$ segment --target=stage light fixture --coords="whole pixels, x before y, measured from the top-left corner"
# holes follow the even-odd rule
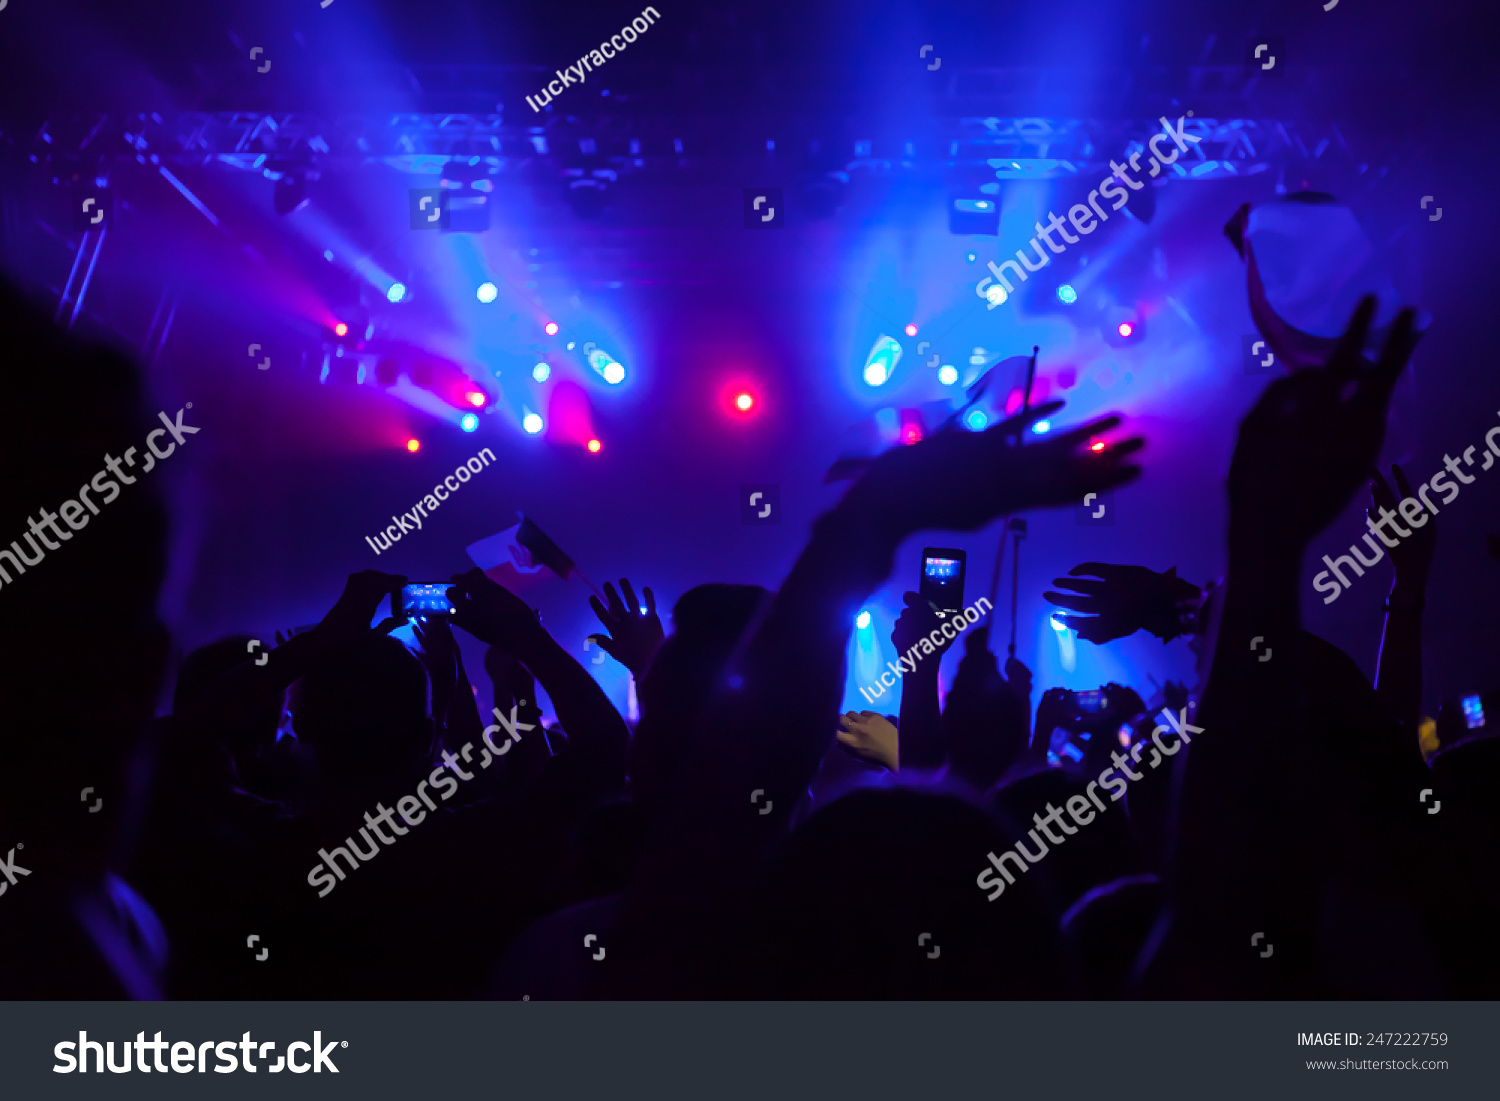
[[[476,291],[476,296],[479,302],[486,304],[494,303],[498,296],[498,287],[492,282],[487,281],[480,284]]]
[[[918,332],[918,326],[914,323],[908,323],[905,327],[905,332],[908,337],[915,337]]]
[[[543,429],[544,425],[543,418],[539,415],[535,413],[527,413],[523,419],[522,425],[524,430],[529,434],[539,434]]]
[[[937,378],[942,385],[949,386],[953,385],[958,382],[959,376],[957,369],[952,365],[944,365],[939,368]]]
[[[347,336],[349,331],[349,326],[345,323],[339,322],[334,325],[334,331],[335,335],[341,338]]]
[[[1008,297],[1008,293],[1003,286],[997,283],[992,283],[985,289],[985,297],[987,302],[993,305],[999,305],[1004,303]]]
[[[1050,432],[1052,426],[1048,420],[1040,420],[1035,423],[1033,427],[1033,433],[1040,435],[1044,435]]]
[[[1057,288],[1056,294],[1060,302],[1070,305],[1076,303],[1078,297],[1075,288],[1068,284],[1063,284]]]
[[[602,444],[597,438],[589,440],[587,444],[588,451],[592,453],[597,453],[601,450]]]
[[[460,421],[460,426],[464,432],[472,432],[476,431],[479,425],[479,417],[471,412],[463,415]]]
[[[861,630],[865,630],[870,627],[872,620],[871,613],[867,610],[863,610],[858,615],[856,619],[856,627]]]
[[[1051,626],[1055,631],[1062,632],[1066,632],[1068,628],[1061,618],[1062,613],[1054,613],[1049,617]]]
[[[735,399],[735,405],[738,410],[742,412],[747,412],[754,406],[754,399],[751,394],[742,392]]]
[[[602,372],[603,377],[608,384],[617,385],[624,380],[626,373],[625,368],[619,362],[610,362],[605,365]]]
[[[417,438],[413,437],[407,440],[405,445],[408,452],[411,453],[415,453],[419,451],[421,446],[420,442]]]
[[[390,303],[399,303],[405,299],[407,289],[404,284],[397,282],[390,285],[385,295]]]
[[[532,377],[539,382],[545,382],[550,377],[551,371],[550,365],[544,362],[539,362],[532,368]]]
[[[545,333],[550,336],[558,334],[559,326],[554,322],[548,322],[544,328]]]
[[[867,358],[862,374],[865,382],[871,386],[881,386],[890,380],[903,353],[902,347],[894,338],[881,334],[875,342]]]
[[[950,233],[958,235],[980,235],[997,236],[999,229],[999,204],[995,198],[982,196],[961,198],[952,198],[948,212]]]
[[[970,430],[977,431],[983,430],[988,424],[989,417],[982,409],[974,408],[967,413],[964,418],[964,422]]]
[[[1117,327],[1117,332],[1120,337],[1128,339],[1134,333],[1134,325],[1129,322],[1121,322]]]
[[[1090,448],[1091,452],[1100,453],[1104,450],[1106,445],[1103,441],[1096,441],[1091,443]]]
[[[477,408],[483,407],[486,403],[487,399],[485,394],[481,391],[477,390],[470,390],[466,392],[466,399],[469,404]]]

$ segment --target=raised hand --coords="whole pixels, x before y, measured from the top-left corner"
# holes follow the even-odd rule
[[[1088,562],[1071,569],[1069,578],[1056,578],[1054,584],[1070,592],[1045,592],[1043,598],[1054,604],[1080,614],[1059,617],[1066,626],[1077,631],[1081,638],[1099,644],[1130,635],[1139,629],[1145,629],[1166,641],[1183,633],[1180,624],[1181,613],[1186,605],[1196,602],[1200,595],[1197,586],[1176,576],[1174,567],[1162,574],[1141,566]]]
[[[978,529],[1003,514],[1079,502],[1087,492],[1102,492],[1129,483],[1141,470],[1124,460],[1145,445],[1138,436],[1093,450],[1094,439],[1121,424],[1119,416],[1107,416],[1069,432],[1057,432],[1040,441],[1019,446],[1014,440],[1026,425],[1059,412],[1064,403],[1057,401],[1043,404],[981,432],[958,430],[940,432],[914,445],[894,448],[875,460],[845,498],[845,506],[865,511],[889,532],[898,535],[934,528],[965,531]]]
[[[657,611],[654,594],[648,586],[643,588],[646,612],[641,612],[633,589],[627,578],[620,578],[620,589],[623,600],[609,581],[604,585],[607,607],[595,596],[590,596],[590,607],[609,634],[596,634],[589,636],[602,650],[627,667],[638,683],[663,643],[665,635]]]
[[[923,638],[930,637],[933,631],[938,631],[938,641],[934,644],[938,652],[937,659],[957,639],[948,639],[941,631],[941,627],[947,617],[939,614],[927,600],[915,592],[906,592],[903,596],[905,606],[894,626],[891,637],[898,654],[905,654]]]
[[[881,766],[892,772],[899,771],[899,741],[897,728],[889,720],[875,712],[866,710],[858,713],[850,712],[841,716],[837,735],[838,743],[855,757]]]
[[[1376,308],[1374,297],[1362,300],[1332,357],[1323,368],[1300,371],[1272,383],[1242,423],[1230,471],[1231,541],[1300,550],[1343,511],[1375,462],[1384,437],[1388,405],[1396,381],[1415,347],[1414,312],[1406,309],[1398,317],[1375,364],[1360,355]]]
[[[327,635],[346,638],[356,636],[368,630],[381,601],[393,592],[397,592],[407,583],[404,576],[386,574],[376,570],[365,570],[349,575],[343,594],[318,626]],[[393,617],[383,621],[376,630],[386,632],[398,625],[399,621]]]
[[[1424,589],[1436,544],[1436,521],[1415,496],[1401,466],[1393,464],[1391,469],[1400,495],[1400,502],[1378,470],[1374,471],[1370,486],[1372,508],[1366,512],[1371,520],[1383,519],[1386,513],[1397,514],[1401,501],[1415,500],[1418,508],[1410,511],[1428,516],[1426,522],[1420,527],[1405,518],[1407,513],[1403,510],[1395,521],[1410,531],[1409,537],[1399,538],[1397,545],[1389,550],[1396,577],[1396,584],[1416,593]]]
[[[452,622],[480,640],[511,652],[541,630],[536,614],[525,602],[475,568],[452,578],[452,587],[445,593],[456,608]]]

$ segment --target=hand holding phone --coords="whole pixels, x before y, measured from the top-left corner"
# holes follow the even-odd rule
[[[446,596],[448,583],[418,583],[405,585],[398,589],[393,589],[390,596],[392,615],[403,622],[413,618],[422,619],[437,616],[451,616],[454,612],[454,606]]]

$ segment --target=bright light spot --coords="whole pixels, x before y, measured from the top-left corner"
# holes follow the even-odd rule
[[[590,439],[587,444],[588,451],[592,453],[597,453],[601,450],[602,444],[598,439]]]
[[[556,335],[559,330],[559,326],[554,322],[548,322],[543,329],[548,336]]]
[[[550,376],[551,370],[549,365],[544,362],[538,362],[532,370],[532,375],[535,380],[539,382],[545,382]]]
[[[917,325],[914,323],[908,323],[905,327],[906,334],[910,337],[917,335],[918,329]]]
[[[1056,293],[1059,300],[1065,304],[1074,304],[1077,300],[1077,292],[1070,284],[1064,284],[1059,286]]]
[[[523,429],[529,434],[537,434],[541,432],[543,428],[543,420],[541,416],[535,413],[527,413],[523,419]]]
[[[335,334],[339,337],[343,337],[347,335],[349,330],[348,325],[342,322],[338,322],[334,327]]]
[[[856,628],[863,630],[869,628],[872,620],[871,615],[869,611],[861,611],[856,618]]]
[[[486,281],[478,286],[476,292],[476,296],[479,302],[486,304],[492,303],[498,298],[498,288],[494,283]]]
[[[1132,729],[1129,724],[1123,724],[1118,731],[1118,736],[1119,744],[1123,747],[1128,747],[1131,742]]]
[[[1133,325],[1129,322],[1122,322],[1117,326],[1117,331],[1120,337],[1127,338],[1133,333],[1134,329]]]
[[[881,386],[887,381],[887,371],[885,365],[877,362],[867,365],[864,371],[863,376],[866,383],[872,386]]]
[[[467,395],[467,399],[470,404],[475,407],[482,407],[486,402],[486,397],[481,391],[469,391]]]
[[[470,413],[466,413],[461,418],[460,423],[462,430],[466,432],[472,432],[477,430],[479,423],[477,415]]]
[[[1102,452],[1105,448],[1105,443],[1102,441],[1096,441],[1090,445],[1090,451],[1097,453]]]
[[[1008,294],[1004,287],[998,284],[993,283],[985,289],[986,300],[990,303],[996,305],[1002,304],[1006,301]]]
[[[736,397],[735,402],[736,408],[743,412],[751,409],[754,403],[753,397],[748,393],[741,393]]]
[[[391,303],[398,303],[402,301],[406,294],[406,288],[404,284],[398,282],[392,284],[388,289],[386,296]]]
[[[951,365],[943,365],[939,369],[937,378],[942,385],[952,385],[956,383],[959,377],[957,369]]]
[[[1064,632],[1068,630],[1067,626],[1062,619],[1062,613],[1053,613],[1050,617],[1050,622],[1053,629],[1059,632]]]
[[[970,410],[965,416],[964,420],[967,426],[972,430],[977,431],[982,430],[988,425],[988,416],[983,410],[976,408]]]
[[[617,385],[624,380],[626,373],[625,368],[617,362],[612,361],[604,366],[602,374],[606,382],[612,385]]]
[[[411,453],[415,453],[419,451],[421,445],[419,440],[415,438],[409,438],[406,442],[406,449]]]
[[[966,261],[972,263],[977,260],[977,253],[971,251],[966,254]]]
[[[1034,433],[1040,435],[1049,433],[1052,427],[1049,420],[1039,420],[1033,427]]]
[[[975,207],[980,210],[985,210],[989,209],[989,203],[983,199],[975,202]]]

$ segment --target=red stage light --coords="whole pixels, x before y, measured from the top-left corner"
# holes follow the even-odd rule
[[[1105,448],[1106,444],[1102,441],[1096,441],[1090,445],[1090,450],[1096,453],[1102,452]]]
[[[597,438],[588,440],[587,449],[592,453],[597,453],[601,450],[602,444]]]
[[[476,407],[482,407],[486,401],[485,395],[481,392],[477,391],[470,391],[467,396],[469,403]]]
[[[415,453],[419,451],[421,446],[420,441],[416,438],[409,438],[406,442],[406,449],[411,453]]]
[[[1117,328],[1117,332],[1122,338],[1126,338],[1130,337],[1134,330],[1134,326],[1129,322],[1121,322]]]
[[[545,333],[550,336],[556,335],[559,330],[559,326],[554,322],[548,322],[545,326]]]
[[[335,334],[339,337],[343,337],[347,335],[349,331],[348,325],[342,322],[338,322],[334,327]]]
[[[907,336],[912,337],[916,336],[918,332],[918,326],[914,323],[910,323],[905,326],[905,331]]]
[[[754,399],[751,394],[742,392],[735,398],[735,407],[742,412],[747,412],[754,406]]]

